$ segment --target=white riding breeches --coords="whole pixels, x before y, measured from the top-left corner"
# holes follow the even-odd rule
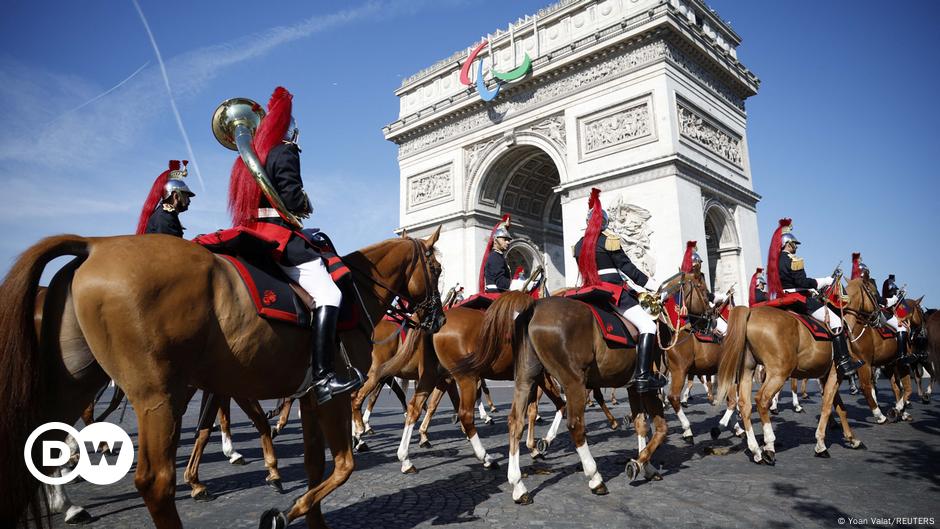
[[[296,266],[286,266],[280,265],[283,271],[313,297],[317,307],[324,306],[340,307],[342,295],[340,290],[333,281],[327,269],[323,259],[318,258]]]
[[[841,318],[827,306],[823,306],[812,313],[812,317],[824,322],[828,322],[829,327],[834,333],[838,333],[841,329],[843,325]]]
[[[901,329],[899,321],[896,314],[886,321],[887,325],[891,327],[895,332],[900,332]],[[905,332],[908,329],[904,329]]]
[[[623,312],[623,316],[636,327],[639,334],[655,334],[657,329],[656,324],[652,317],[638,305],[636,305]]]
[[[724,335],[727,334],[728,325],[726,321],[721,317],[717,317],[716,322],[715,329],[720,333]]]

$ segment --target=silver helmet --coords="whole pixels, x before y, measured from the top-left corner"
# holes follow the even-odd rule
[[[167,200],[171,197],[173,193],[177,192],[190,197],[194,197],[195,195],[181,178],[169,178],[164,186],[162,199]]]
[[[703,261],[702,260],[701,256],[695,251],[693,251],[691,256],[691,260],[693,265],[697,263],[697,264],[701,265]]]
[[[608,228],[609,218],[608,213],[603,209],[601,209],[602,215],[602,221],[601,230]],[[586,216],[586,223],[590,223],[590,221],[592,214],[592,210],[589,209]]]
[[[502,226],[501,226],[495,230],[493,234],[493,239],[502,238],[512,239],[512,237],[508,231],[508,229]]]
[[[756,284],[759,289],[761,289],[766,286],[766,280],[764,275],[759,275],[756,280]]]
[[[288,127],[282,140],[291,143],[297,143],[299,138],[300,130],[297,126],[296,122],[293,116],[291,116],[290,122]]]
[[[785,245],[792,242],[796,245],[802,244],[792,232],[786,232],[781,235],[781,242],[782,246],[787,246]]]

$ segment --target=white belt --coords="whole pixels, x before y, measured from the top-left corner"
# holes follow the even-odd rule
[[[278,212],[275,208],[258,208],[257,213],[257,218],[280,218],[280,214]]]
[[[485,291],[487,289],[492,289],[497,290],[499,289],[497,285],[495,284],[488,284],[484,286]]]
[[[615,268],[604,268],[606,269],[598,270],[598,275],[612,274],[616,274],[619,275],[619,270]]]

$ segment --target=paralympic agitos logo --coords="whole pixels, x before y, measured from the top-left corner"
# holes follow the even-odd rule
[[[483,101],[490,101],[496,98],[499,93],[502,84],[514,81],[523,77],[531,71],[532,65],[532,61],[526,52],[522,62],[519,66],[507,72],[501,72],[493,70],[493,77],[498,81],[493,89],[488,89],[484,79],[484,62],[482,57],[478,63],[475,87],[480,96]],[[472,84],[469,75],[469,71],[472,65],[483,48],[488,45],[488,40],[483,40],[470,54],[462,66],[460,73],[460,82],[468,87]]]

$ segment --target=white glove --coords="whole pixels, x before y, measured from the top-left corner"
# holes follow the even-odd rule
[[[519,279],[514,279],[512,280],[510,285],[509,290],[522,290],[524,284],[526,280],[523,278],[517,278]]]
[[[649,277],[646,283],[643,287],[651,292],[655,292],[659,290],[661,284],[653,278]]]
[[[715,304],[719,304],[723,303],[726,299],[726,298],[725,294],[721,293],[715,293],[714,296],[714,302]]]
[[[817,283],[817,288],[822,289],[832,285],[833,281],[833,277],[824,277],[822,278],[816,278],[815,280]]]
[[[896,304],[898,300],[897,296],[892,296],[888,298],[887,298],[885,303],[888,307],[892,306]]]

